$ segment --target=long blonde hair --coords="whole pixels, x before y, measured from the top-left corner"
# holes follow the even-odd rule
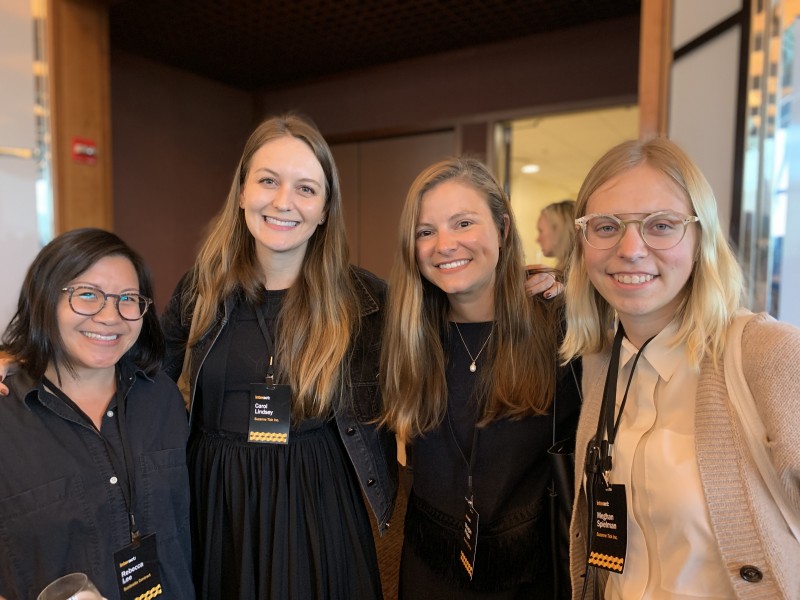
[[[211,328],[224,301],[233,294],[242,293],[251,303],[258,303],[263,296],[265,280],[256,255],[255,241],[247,227],[239,201],[253,155],[265,144],[282,137],[294,137],[306,143],[319,161],[325,175],[325,220],[310,237],[299,276],[287,292],[278,320],[276,343],[281,369],[278,374],[286,378],[293,389],[293,418],[327,415],[346,377],[345,363],[351,339],[359,325],[359,300],[349,270],[349,254],[345,233],[338,174],[330,149],[315,125],[304,117],[288,114],[270,118],[261,123],[247,140],[225,203],[213,222],[198,255],[189,285],[184,294],[182,305],[193,312],[196,304],[194,334],[187,344],[192,347]]]
[[[556,268],[564,273],[567,269],[571,253],[574,247],[576,239],[576,233],[574,225],[575,213],[575,200],[563,200],[546,205],[540,213],[552,227],[556,241],[554,251],[554,256],[557,261]]]
[[[443,420],[447,408],[446,359],[443,343],[448,333],[448,298],[443,291],[421,276],[416,259],[416,230],[422,196],[444,181],[457,181],[474,189],[486,197],[495,224],[501,234],[508,224],[506,235],[502,235],[494,295],[495,313],[494,332],[486,349],[487,367],[479,377],[476,387],[481,426],[502,417],[515,418],[544,413],[549,409],[555,389],[559,323],[557,303],[527,296],[524,289],[523,252],[508,199],[488,169],[476,159],[453,158],[432,165],[419,175],[409,190],[401,217],[397,252],[390,280],[387,312],[381,352],[381,383],[386,413],[383,421],[404,441],[432,430]]]
[[[694,163],[676,144],[662,137],[647,141],[628,141],[609,150],[591,169],[581,187],[576,204],[576,217],[585,216],[589,199],[600,186],[621,173],[643,164],[658,170],[676,184],[683,191],[699,221],[696,225],[699,232],[696,259],[676,316],[680,325],[673,344],[685,344],[690,363],[696,367],[707,354],[716,362],[722,357],[726,328],[743,299],[744,281],[741,270],[720,226],[714,194],[707,180]],[[591,284],[583,258],[583,243],[581,239],[573,253],[565,294],[567,309],[567,332],[560,352],[563,360],[608,349],[610,342],[607,332],[614,326],[615,311]]]

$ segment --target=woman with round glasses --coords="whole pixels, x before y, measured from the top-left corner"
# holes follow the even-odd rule
[[[3,337],[3,350],[16,357],[21,371],[7,381],[10,393],[0,404],[0,596],[10,599],[32,598],[51,581],[70,572],[85,572],[109,600],[120,598],[123,581],[130,594],[194,599],[189,532],[189,483],[185,454],[188,426],[182,399],[173,381],[157,371],[165,350],[163,336],[155,313],[150,310],[151,278],[140,257],[112,233],[96,229],[80,229],[61,235],[43,248],[29,268],[20,293],[17,311]],[[124,560],[137,576],[122,574]]]
[[[800,330],[742,310],[743,276],[719,223],[714,196],[706,179],[690,159],[670,140],[657,139],[646,142],[631,141],[613,148],[590,170],[577,198],[576,225],[581,231],[566,289],[567,332],[561,351],[564,361],[582,355],[584,401],[576,442],[576,502],[572,525],[571,565],[575,598],[800,598],[800,548],[779,505],[785,500],[789,512],[800,516],[800,412],[795,408],[800,389],[796,366],[800,355]],[[740,394],[732,382],[740,370],[752,394],[756,414],[748,422],[738,416]],[[741,338],[728,342],[730,330],[749,316]],[[747,436],[747,428],[761,420],[767,437]],[[773,495],[764,484],[770,473],[779,484]],[[755,466],[759,456],[769,457],[763,469]],[[731,357],[741,351],[738,369]]]

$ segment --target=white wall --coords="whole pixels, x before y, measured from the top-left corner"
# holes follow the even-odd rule
[[[740,27],[736,26],[682,57],[674,63],[671,75],[669,129],[669,137],[683,148],[696,162],[709,181],[716,195],[720,220],[723,230],[728,231],[730,227],[734,157],[737,151],[735,144],[736,110],[738,91]],[[695,0],[674,0],[673,51],[725,19],[741,8],[741,0],[720,0],[699,2]]]
[[[21,283],[28,266],[38,250],[35,184],[36,164],[34,160],[10,157],[0,153],[0,332],[4,330],[14,313]],[[0,147],[33,150],[35,143],[34,113],[33,44],[33,23],[30,0],[0,0],[0,102]]]

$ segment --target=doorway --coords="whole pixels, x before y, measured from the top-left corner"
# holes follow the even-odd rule
[[[522,240],[527,264],[539,263],[554,266],[557,259],[545,257],[537,241],[537,224],[541,210],[549,204],[567,199],[575,200],[583,180],[589,169],[608,149],[621,142],[638,137],[639,119],[638,107],[633,104],[593,110],[543,115],[499,123],[502,133],[495,138],[505,140],[505,149],[498,149],[498,156],[511,157],[506,163],[504,184],[509,194]]]

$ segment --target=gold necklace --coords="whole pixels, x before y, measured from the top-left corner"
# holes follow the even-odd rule
[[[490,332],[480,349],[476,356],[473,357],[461,333],[457,323],[453,322],[456,327],[458,334],[467,353],[472,361],[469,367],[470,372],[475,373],[477,369],[476,362],[482,352],[487,345],[493,333],[494,323],[493,324]]]

